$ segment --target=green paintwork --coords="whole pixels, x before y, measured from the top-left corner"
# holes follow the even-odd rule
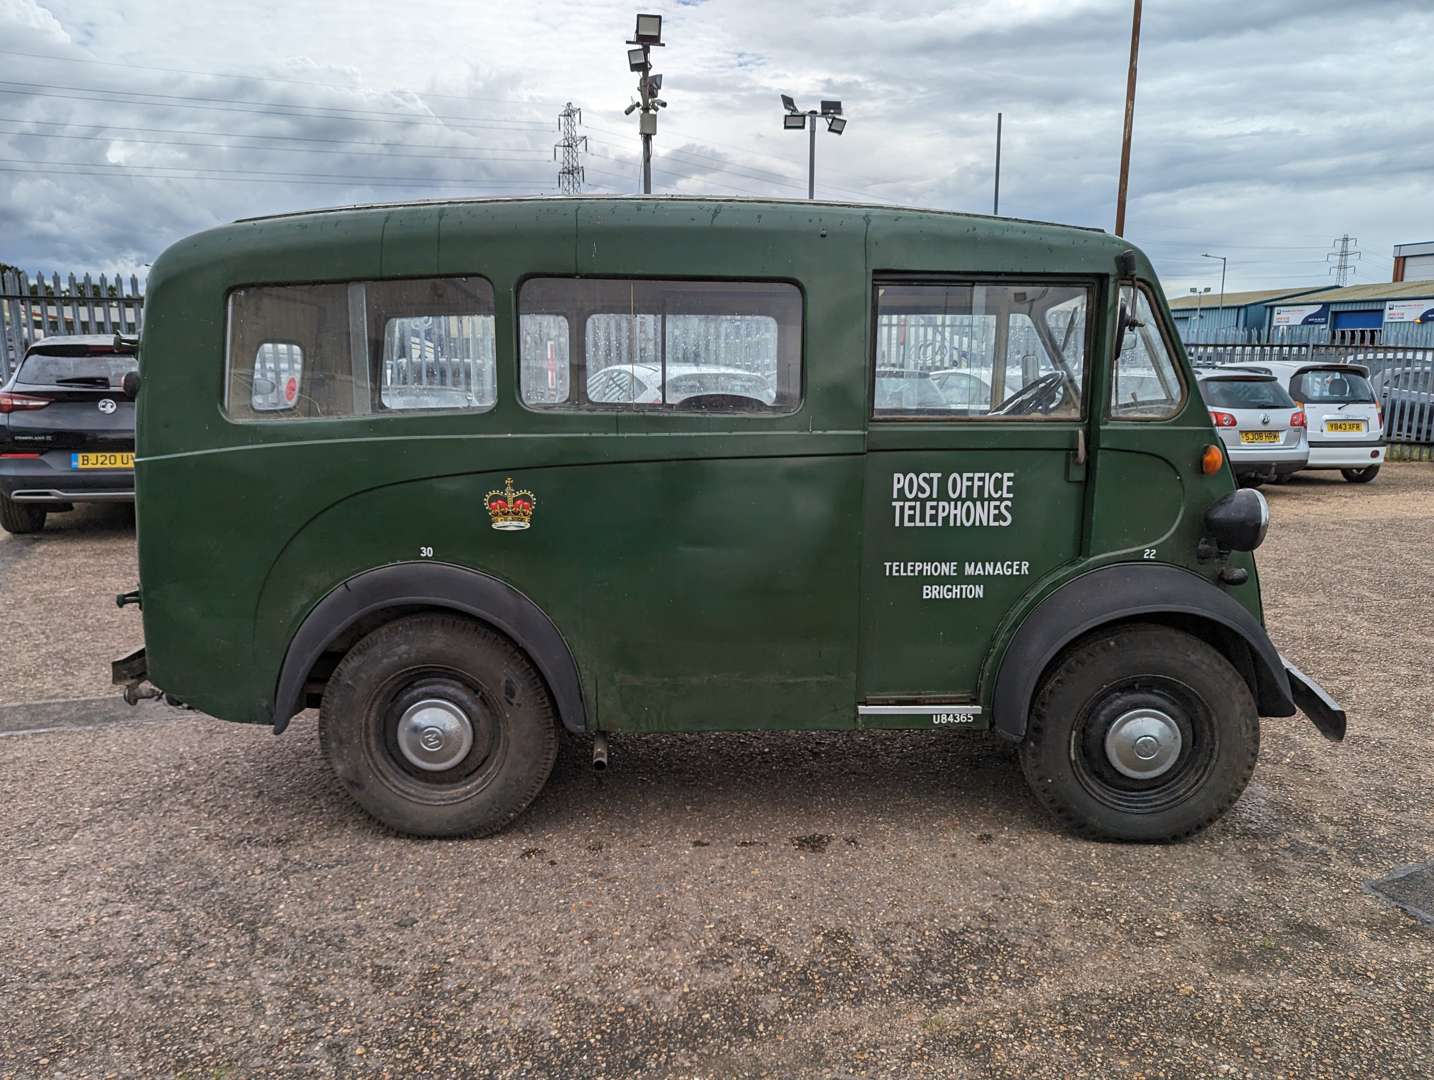
[[[1076,574],[1112,562],[1153,558],[1214,576],[1195,556],[1203,507],[1234,487],[1228,471],[1202,476],[1198,458],[1214,434],[1193,388],[1182,413],[1169,421],[1110,422],[1088,403],[1089,422],[870,422],[869,417],[872,283],[884,274],[1043,275],[1088,283],[1094,290],[1087,403],[1107,400],[1114,324],[1116,256],[1131,245],[1096,231],[974,216],[810,203],[588,199],[472,202],[354,209],[242,222],[181,241],[155,262],[148,284],[138,435],[139,546],[149,673],[154,683],[206,713],[235,721],[268,722],[284,652],[307,612],[351,575],[433,550],[433,559],[483,570],[512,583],[547,611],[576,654],[590,722],[605,731],[857,727],[857,703],[921,697],[989,706],[992,678],[1006,643],[1036,602]],[[516,401],[516,294],[523,277],[573,274],[785,280],[804,290],[804,403],[793,415],[770,417],[530,411]],[[233,423],[223,415],[226,293],[239,285],[480,274],[492,282],[497,302],[498,405],[491,411]],[[1018,490],[1010,529],[893,529],[892,472],[1016,471]],[[985,578],[982,599],[920,601],[918,580],[885,575],[884,562],[935,559],[1028,561],[1028,574]],[[492,531],[481,499],[508,476],[538,496],[532,529]],[[1259,595],[1250,558],[1251,583],[1229,590],[1259,617]],[[864,726],[930,726],[929,718],[864,717]],[[1074,459],[1082,429],[1089,459]],[[1142,255],[1137,275],[1155,280]]]

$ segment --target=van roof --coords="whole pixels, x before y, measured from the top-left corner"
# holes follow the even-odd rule
[[[1038,225],[1072,229],[1102,235],[1106,231],[1098,227],[1066,224],[1041,220],[888,204],[811,200],[778,197],[643,195],[551,196],[451,198],[364,203],[254,216],[235,219],[236,224],[356,211],[451,205],[580,202],[600,202],[764,205],[908,213],[1016,224]]]

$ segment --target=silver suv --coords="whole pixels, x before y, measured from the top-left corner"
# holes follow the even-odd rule
[[[1237,479],[1251,485],[1268,480],[1282,479],[1306,466],[1310,456],[1305,415],[1274,375],[1216,370],[1199,374],[1198,385]]]

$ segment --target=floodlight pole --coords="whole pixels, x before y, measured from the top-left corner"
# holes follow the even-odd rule
[[[1220,307],[1223,311],[1224,303],[1225,286],[1227,263],[1227,257],[1214,255],[1207,253],[1202,253],[1202,257],[1217,259],[1222,262],[1222,268],[1220,290]]]
[[[815,160],[817,111],[809,111],[808,115],[809,141],[809,200],[814,200],[814,178]]]
[[[652,142],[652,135],[645,132],[641,134],[642,150],[642,182],[644,194],[651,194],[652,189],[651,166]]]
[[[661,80],[661,75],[653,76],[649,48],[665,46],[661,39],[661,16],[639,14],[633,38],[626,43],[641,48],[641,64],[632,58],[637,49],[629,49],[629,67],[639,75],[639,101],[629,106],[627,113],[639,108],[639,130],[642,148],[642,194],[652,194],[652,140],[657,128],[657,113],[666,103],[656,96]],[[657,26],[644,31],[644,20],[655,20]]]
[[[1142,7],[1142,0],[1134,0],[1133,18],[1129,62],[1122,148],[1118,189],[1115,229],[1116,236],[1124,236],[1126,209],[1137,73],[1137,65]]]

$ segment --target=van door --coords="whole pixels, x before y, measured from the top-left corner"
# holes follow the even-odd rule
[[[999,623],[1018,599],[1047,574],[1079,556],[1083,531],[1088,361],[1097,292],[1095,281],[1002,277],[987,279],[878,279],[874,285],[870,416],[865,474],[859,722],[865,726],[904,727],[944,724],[988,728],[976,702],[978,670]]]

